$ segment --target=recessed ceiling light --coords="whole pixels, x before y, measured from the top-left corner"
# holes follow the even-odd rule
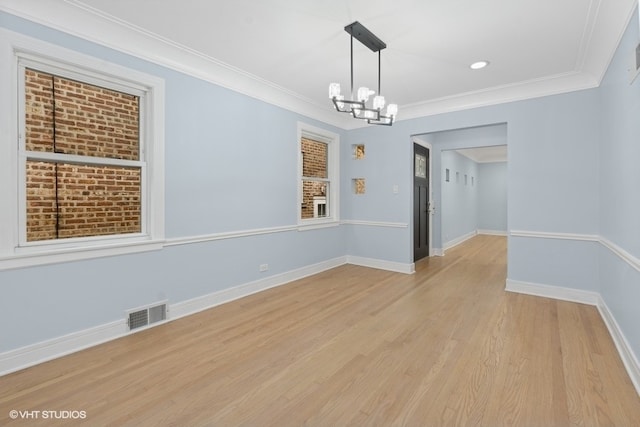
[[[470,65],[470,68],[476,70],[484,68],[489,65],[489,61],[483,60],[481,61],[475,62]]]

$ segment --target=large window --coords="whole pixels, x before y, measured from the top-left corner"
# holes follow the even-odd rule
[[[24,233],[20,243],[46,240],[137,233],[142,233],[142,171],[147,165],[140,155],[140,107],[141,93],[131,94],[73,80],[50,73],[28,68],[20,69],[24,74],[24,98],[25,136],[22,149],[25,161],[25,182],[26,194],[24,199],[25,223],[20,227]]]
[[[301,223],[338,221],[338,152],[339,136],[330,132],[299,123],[298,135],[299,139],[300,165],[299,185],[300,199],[299,219]]]
[[[5,31],[10,49],[2,45],[3,64],[0,68],[0,83],[3,93],[14,93],[0,101],[3,124],[12,131],[0,134],[0,176],[7,185],[0,188],[0,269],[160,248],[164,232],[163,116],[164,84],[161,79]]]

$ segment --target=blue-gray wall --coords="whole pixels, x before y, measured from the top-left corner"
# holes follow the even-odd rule
[[[444,150],[441,155],[442,183],[442,232],[445,249],[458,239],[475,232],[478,228],[478,188],[476,184],[478,177],[478,164],[453,150]],[[450,180],[446,182],[446,169],[449,169]],[[474,184],[472,186],[472,176]]]
[[[478,195],[478,229],[483,231],[503,233],[507,233],[507,166],[507,162],[478,163],[478,175],[477,179]]]
[[[455,135],[466,134],[465,144],[482,142],[487,143],[486,135],[498,136],[499,140],[506,144],[505,125],[497,125],[432,135],[429,141],[437,147],[442,148],[439,164],[441,173],[440,180],[435,182],[440,182],[441,199],[440,208],[440,223],[436,222],[435,228],[441,229],[442,246],[435,249],[443,249],[454,245],[477,231],[507,233],[507,162],[477,163],[454,150],[446,149],[452,140],[448,138],[444,144],[442,136],[446,134]],[[449,168],[450,180],[446,182],[446,172]],[[504,131],[504,139],[500,138]],[[467,179],[465,184],[465,174]]]
[[[638,38],[637,25],[631,25],[600,88],[401,121],[390,127],[369,127],[346,132],[259,101],[79,39],[0,13],[0,26],[161,77],[166,80],[166,237],[179,237],[294,224],[296,220],[296,122],[300,120],[341,134],[341,217],[353,224],[304,232],[289,232],[169,247],[161,251],[0,272],[0,353],[122,318],[124,310],[166,297],[175,303],[261,278],[257,265],[269,262],[271,275],[348,254],[402,263],[412,263],[412,167],[413,149],[411,136],[497,124],[508,144],[507,212],[510,230],[604,236],[636,258],[640,256],[640,201],[638,160],[640,153],[640,82],[629,85],[624,64]],[[640,354],[640,309],[640,279],[638,272],[596,241],[509,236],[508,277],[513,280],[601,292],[636,354]],[[435,211],[434,222],[441,225],[438,188],[443,173],[439,162],[433,161]],[[366,162],[351,162],[351,144],[366,143]],[[366,194],[356,196],[349,190],[354,176],[367,178]],[[433,158],[439,158],[442,149],[463,148],[441,140],[434,145]],[[442,247],[442,230],[434,228],[434,247]],[[395,227],[357,224],[362,221],[399,224]],[[495,142],[479,142],[474,146],[502,145]]]
[[[445,219],[446,211],[442,208],[443,204],[441,191],[443,187],[444,173],[445,168],[441,164],[442,154],[450,150],[506,145],[508,144],[508,135],[506,123],[499,123],[492,124],[483,123],[479,126],[457,128],[420,135],[420,138],[432,144],[433,190],[433,200],[435,207],[435,211],[433,219],[433,247],[437,249],[444,248],[447,241],[443,238],[442,229]]]
[[[600,99],[601,143],[597,150],[599,161],[598,207],[600,236],[615,245],[629,256],[636,268],[604,246],[600,246],[599,267],[600,292],[634,351],[637,357],[640,355],[640,274],[638,270],[640,253],[640,77],[631,85],[628,78],[629,61],[639,40],[637,10],[604,77],[599,91]]]
[[[370,163],[362,164],[358,175],[377,176],[377,186],[366,186],[372,203],[365,207],[352,196],[343,198],[345,219],[357,219],[362,216],[408,224],[409,228],[386,230],[353,228],[350,238],[358,241],[357,245],[348,242],[350,254],[360,256],[379,256],[399,262],[409,262],[412,258],[411,190],[412,182],[412,136],[448,131],[501,124],[487,127],[493,132],[484,140],[476,138],[468,141],[454,134],[446,141],[438,135],[432,152],[433,164],[433,190],[436,209],[434,217],[433,247],[441,247],[443,240],[437,224],[441,224],[441,195],[437,192],[444,174],[438,161],[442,149],[503,145],[505,133],[508,146],[507,210],[510,230],[569,233],[592,235],[598,231],[598,174],[599,120],[599,93],[597,88],[558,95],[401,121],[388,128],[364,128],[350,131],[347,136],[349,143],[365,142],[376,149]],[[512,236],[509,243],[508,258],[508,275],[512,280],[570,287],[585,290],[596,290],[598,282],[598,245],[582,241],[544,240]],[[399,183],[399,194],[392,194],[391,187]]]
[[[165,157],[165,229],[167,238],[190,237],[216,233],[295,225],[297,221],[297,122],[301,121],[339,134],[346,140],[344,131],[226,89],[0,12],[0,26],[18,32],[165,79],[166,90]],[[307,231],[293,231],[167,247],[159,251],[11,270],[0,271],[0,353],[125,318],[125,310],[145,305],[166,298],[172,304],[346,255],[345,229],[334,227]],[[259,273],[259,264],[269,264],[269,272]],[[0,203],[16,203],[11,200]]]

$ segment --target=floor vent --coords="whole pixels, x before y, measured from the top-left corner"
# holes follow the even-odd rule
[[[167,302],[162,302],[152,305],[126,312],[128,313],[127,323],[130,331],[132,330],[150,325],[154,323],[163,321],[167,319]]]

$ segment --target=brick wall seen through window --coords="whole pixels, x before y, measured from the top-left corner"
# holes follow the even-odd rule
[[[140,161],[140,97],[30,69],[25,71],[26,198],[26,241],[35,241],[67,238],[124,234],[141,232],[141,166],[126,165],[126,161]],[[55,153],[55,160],[44,159],[38,153]],[[110,162],[103,159],[116,159]]]
[[[327,209],[328,203],[329,188],[328,169],[328,144],[303,137],[301,142],[303,161],[303,180],[301,216],[304,219],[327,216],[329,210]]]

